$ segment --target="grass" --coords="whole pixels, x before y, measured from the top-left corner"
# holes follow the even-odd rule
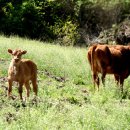
[[[0,36],[0,99],[1,97],[0,104],[0,130],[19,130],[60,130],[130,130],[130,103],[129,84],[130,78],[126,79],[124,87],[125,91],[122,103],[121,101],[120,90],[116,86],[112,76],[107,76],[106,81],[106,87],[104,88],[100,85],[100,91],[98,92],[93,90],[90,67],[87,60],[86,56],[87,52],[87,48],[81,48],[63,47],[56,45],[45,43],[40,42],[34,40],[22,39],[18,37],[13,37],[7,38],[3,36]],[[38,67],[38,84],[39,90],[38,97],[38,101],[37,106],[33,99],[33,92],[31,92],[30,100],[23,105],[18,98],[17,85],[13,85],[13,94],[16,98],[15,100],[7,99],[6,94],[7,82],[6,80],[8,67],[11,59],[10,55],[6,52],[8,48],[14,49],[16,48],[25,49],[28,53],[24,57],[35,61]],[[25,90],[23,94],[25,97]]]

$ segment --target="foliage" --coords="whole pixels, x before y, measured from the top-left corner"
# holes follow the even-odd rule
[[[16,0],[10,1],[6,1],[2,0],[0,4],[3,3],[5,3],[0,7],[1,11],[1,15],[3,16],[0,20],[0,22],[2,26],[0,27],[0,31],[3,32],[8,35],[13,34],[17,34],[21,36],[24,36],[33,38],[37,38],[42,40],[51,39],[55,39],[55,34],[53,33],[52,26],[56,26],[54,25],[59,23],[60,20],[63,24],[64,23],[68,17],[72,17],[72,21],[74,16],[73,13],[73,9],[68,7],[67,9],[67,5],[69,3],[63,2],[64,3],[57,1],[51,1],[47,0],[43,1],[39,0],[28,0],[30,1],[25,0],[20,2],[14,1]]]
[[[72,21],[68,19],[67,21],[63,23],[61,22],[57,24],[54,24],[56,25],[51,28],[53,29],[55,36],[56,34],[58,42],[60,45],[69,46],[74,46],[74,45],[77,41],[79,37],[78,31],[78,27],[77,24],[73,23],[72,22]]]
[[[127,0],[115,0],[117,1],[109,0],[43,0],[11,0],[5,1],[7,0],[1,0],[0,3],[0,32],[5,34],[6,35],[18,35],[24,37],[28,37],[32,39],[39,39],[44,41],[55,40],[59,40],[60,38],[60,44],[65,45],[74,45],[78,43],[76,42],[83,42],[87,41],[87,36],[89,37],[88,39],[90,40],[94,37],[99,35],[101,31],[108,29],[110,29],[113,25],[114,24],[118,24],[124,20],[124,19],[129,18],[130,11],[129,10],[130,6],[130,2]]]
[[[130,2],[126,0],[127,1],[119,0],[115,1],[111,0],[108,1],[104,0],[98,0],[100,1],[95,0],[93,1],[87,1],[82,3],[80,7],[79,13],[81,33],[81,39],[84,39],[84,41],[89,42],[91,41],[89,40],[93,40],[100,35],[100,33],[104,31],[104,30],[108,30],[112,29],[113,25],[119,26],[117,25],[121,23],[127,18],[129,18],[129,12],[130,14],[128,7],[130,7]]]

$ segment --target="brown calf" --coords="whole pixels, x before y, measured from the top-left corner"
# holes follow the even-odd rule
[[[10,49],[8,49],[8,51],[13,57],[9,66],[8,73],[8,94],[7,92],[8,97],[10,97],[12,90],[12,85],[13,81],[15,81],[19,83],[19,89],[18,87],[20,98],[21,100],[22,98],[23,85],[25,85],[27,93],[27,97],[29,97],[30,89],[30,85],[29,81],[31,80],[33,86],[33,90],[36,96],[37,94],[38,89],[37,82],[37,68],[36,64],[32,61],[28,59],[21,59],[21,57],[22,55],[27,53],[27,51],[18,50],[14,50],[14,51]]]

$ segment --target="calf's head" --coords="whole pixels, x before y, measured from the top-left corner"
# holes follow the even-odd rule
[[[13,56],[12,61],[14,64],[18,64],[20,62],[22,55],[27,53],[27,51],[23,50],[24,51],[20,50],[17,50],[19,49],[14,50],[8,49],[8,53],[9,53]]]

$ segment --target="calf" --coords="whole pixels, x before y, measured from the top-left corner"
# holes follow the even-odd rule
[[[37,82],[37,68],[36,64],[32,61],[28,59],[21,59],[21,56],[27,53],[27,51],[17,50],[19,49],[12,51],[14,50],[8,49],[8,52],[13,56],[11,62],[9,66],[8,73],[8,94],[7,92],[8,97],[10,97],[12,90],[12,85],[13,81],[15,81],[19,83],[18,91],[19,91],[20,98],[22,101],[22,97],[23,85],[25,85],[27,94],[27,97],[29,97],[30,89],[30,85],[29,81],[31,81],[32,82],[33,90],[36,96],[37,94],[38,89]]]

